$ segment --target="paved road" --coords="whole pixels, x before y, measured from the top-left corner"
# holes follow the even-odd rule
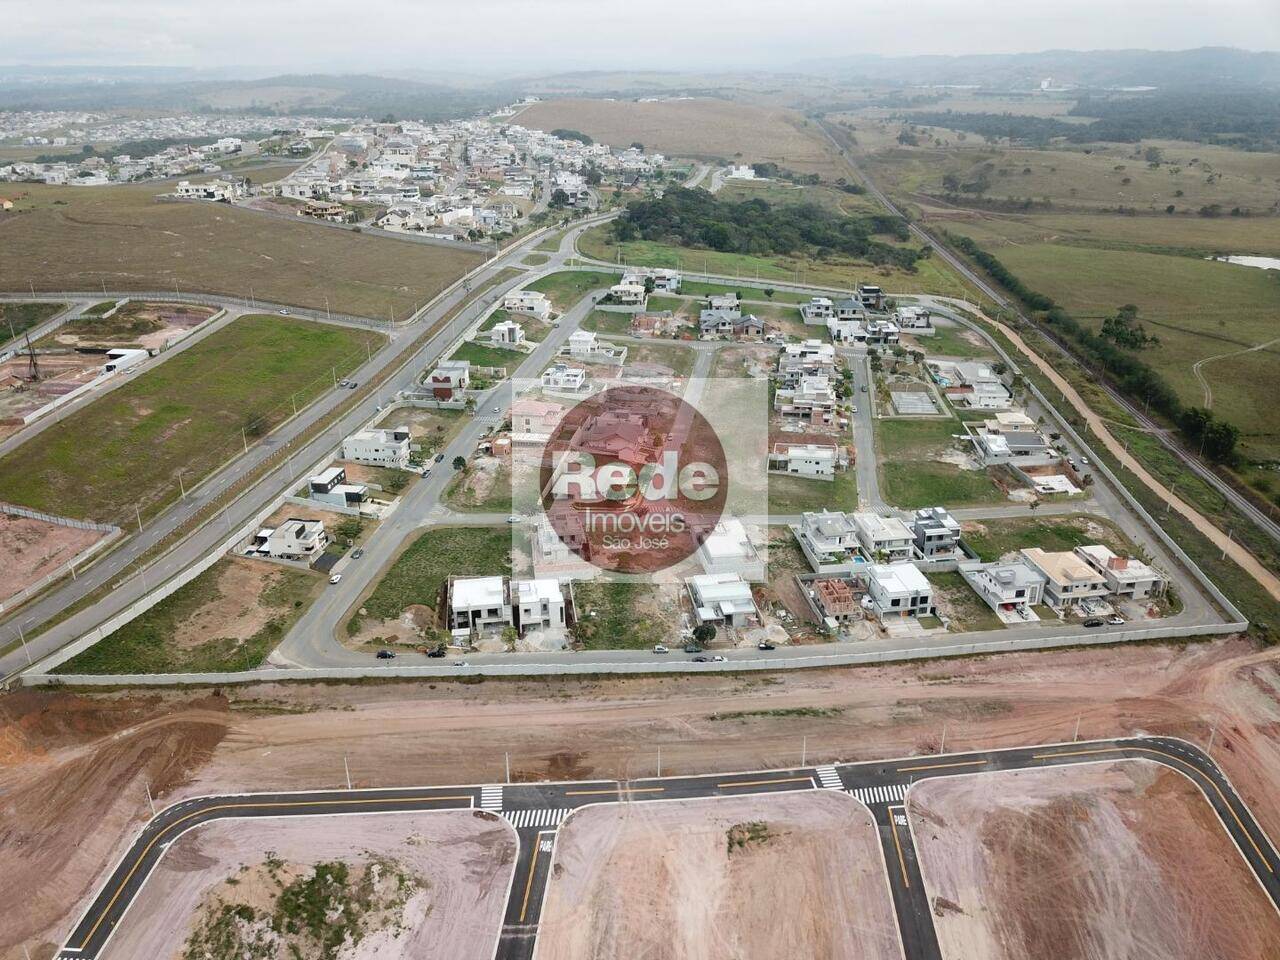
[[[893,903],[906,960],[942,960],[906,811],[910,788],[921,780],[1127,759],[1149,760],[1184,775],[1199,788],[1267,896],[1280,910],[1280,856],[1243,800],[1210,757],[1191,743],[1171,738],[1150,737],[1059,744],[838,765],[808,766],[782,770],[614,781],[483,785],[209,796],[182,801],[161,811],[150,821],[97,892],[57,956],[62,960],[113,960],[108,941],[171,843],[188,830],[216,819],[480,809],[505,819],[517,833],[519,849],[495,957],[499,960],[527,960],[533,955],[548,879],[552,875],[558,829],[572,811],[599,804],[833,790],[849,794],[869,809],[878,827]]]
[[[1280,542],[1280,525],[1237,491],[1197,457],[1192,455],[1170,438],[1168,431],[1150,417],[1127,397],[1091,373],[1089,379],[1096,382],[1145,429],[1149,432],[1187,468],[1213,487],[1230,503],[1275,542]],[[956,271],[995,303],[1027,322],[1032,323],[1016,305],[975,271],[936,236],[914,223],[908,223],[910,231],[922,241],[928,244]],[[863,182],[870,194],[892,213],[901,216],[901,212],[856,163],[823,126],[823,131],[854,174]],[[1030,324],[1061,347],[1070,363],[1081,366],[1068,347],[1049,331],[1038,325]]]
[[[295,448],[295,440],[314,425],[332,420],[334,410],[351,395],[337,388],[322,397],[149,523],[144,529],[72,582],[63,584],[21,609],[3,630],[5,642],[36,627],[104,584],[117,585],[107,597],[28,641],[25,653],[20,647],[0,657],[0,676],[7,677],[27,666],[28,658],[39,659],[129,606],[146,592],[217,547],[230,534],[294,484],[314,464],[329,455],[342,438],[368,421],[397,391],[410,385],[504,290],[526,279],[522,275],[493,288],[465,308],[423,346],[407,354],[408,346],[419,333],[437,323],[450,309],[471,299],[470,289],[477,289],[508,267],[518,264],[537,240],[530,239],[518,244],[472,273],[469,288],[458,285],[419,314],[414,323],[392,331],[389,341],[350,376],[363,384],[390,366],[396,370],[387,382],[311,441]],[[271,459],[278,460],[273,470],[143,572],[123,577],[139,557],[206,508],[237,481]]]

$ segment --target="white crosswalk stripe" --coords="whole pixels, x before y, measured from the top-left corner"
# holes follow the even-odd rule
[[[558,826],[568,814],[570,810],[561,808],[559,809],[531,809],[508,811],[504,814],[516,828],[529,827],[543,827]]]
[[[821,787],[827,789],[843,789],[843,784],[835,767],[833,766],[823,766],[815,768]]]
[[[908,784],[890,784],[878,786],[857,788],[846,791],[851,795],[863,802],[869,804],[875,803],[880,804],[900,803],[904,800]]]
[[[480,807],[485,810],[496,811],[500,811],[502,807],[503,797],[503,787],[500,785],[490,785],[481,787],[481,794]]]

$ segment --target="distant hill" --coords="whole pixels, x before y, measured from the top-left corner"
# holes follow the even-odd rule
[[[466,90],[442,84],[369,75],[285,75],[252,80],[168,80],[164,74],[140,80],[135,72],[122,71],[120,80],[103,77],[90,81],[75,73],[63,81],[55,75],[14,75],[14,68],[0,68],[0,107],[11,110],[148,110],[274,114],[283,113],[353,117],[366,116],[435,121],[470,115],[478,111],[494,109],[515,99],[516,89],[500,83]]]
[[[867,55],[822,60],[795,67],[809,73],[834,75],[846,80],[910,84],[957,85],[975,84],[998,88],[1026,88],[1036,86],[1044,79],[1052,78],[1055,83],[1091,87],[1145,86],[1176,87],[1223,84],[1280,86],[1280,53],[1247,51],[1233,48],[1209,47],[1179,51],[1121,50],[1099,51],[1052,50],[1033,53],[988,55],[886,57]]]

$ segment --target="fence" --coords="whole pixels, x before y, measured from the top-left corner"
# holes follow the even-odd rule
[[[7,596],[0,595],[0,612],[11,606],[19,606],[70,572],[74,575],[75,568],[84,564],[90,557],[103,550],[122,536],[122,530],[114,526],[52,515],[42,512],[0,502],[0,512],[10,516],[36,520],[74,529],[98,532],[105,534],[75,556],[64,562],[38,580]]]
[[[230,673],[80,676],[27,672],[18,679],[26,687],[52,684],[157,686],[242,684],[293,680],[302,681],[489,676],[493,677],[575,675],[682,674],[686,673],[760,671],[877,664],[1050,649],[1071,646],[1100,646],[1148,640],[1201,637],[1238,632],[1241,624],[1222,624],[1207,626],[1161,627],[1100,634],[1088,631],[1049,637],[984,641],[879,650],[847,650],[818,654],[807,653],[816,647],[792,648],[805,653],[750,657],[717,664],[665,659],[581,661],[578,654],[566,654],[562,662],[520,662],[520,654],[507,655],[508,661],[470,664],[465,667],[423,665],[418,667],[373,665],[347,668],[269,668]],[[828,647],[856,648],[857,642],[832,644]],[[39,664],[43,671],[51,668],[47,661]]]

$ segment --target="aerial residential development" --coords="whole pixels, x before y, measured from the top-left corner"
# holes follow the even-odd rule
[[[1217,17],[1174,3],[1158,36],[1133,13],[1082,0],[1077,34],[1041,12],[977,17],[988,37],[952,29],[953,4],[929,0],[910,14],[824,3],[793,22],[752,7],[734,24],[704,5],[546,13],[441,7],[429,19],[402,3],[332,18],[268,3],[243,21],[126,10],[67,19],[27,11],[11,25],[24,65],[0,66],[0,837],[0,960],[117,960],[797,958],[912,960],[1249,960],[1280,955],[1280,659],[1280,450],[1273,406],[1280,308],[1280,52],[1274,17]]]

